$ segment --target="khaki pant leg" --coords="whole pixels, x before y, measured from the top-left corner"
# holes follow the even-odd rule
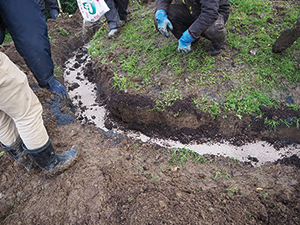
[[[0,142],[6,146],[9,146],[13,144],[17,139],[19,135],[16,127],[14,122],[11,117],[1,110],[0,111]]]
[[[18,132],[21,138],[28,149],[34,149],[39,148],[46,144],[49,138],[43,123],[42,116],[42,107],[38,99],[29,86],[26,75],[18,69],[16,65],[12,63],[6,55],[0,52],[0,109],[10,117],[11,117],[15,124]],[[4,127],[1,123],[0,134],[5,135],[1,137],[1,141],[7,139],[6,135],[13,133],[16,134],[12,125]],[[6,132],[4,129],[11,129],[11,131]]]

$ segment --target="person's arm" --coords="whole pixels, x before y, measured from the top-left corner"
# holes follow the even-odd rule
[[[230,14],[230,5],[228,0],[221,0],[219,4],[219,10],[218,10],[221,15],[222,13],[224,20],[224,25],[227,22]]]
[[[157,28],[166,38],[170,37],[169,29],[170,30],[174,29],[172,24],[169,20],[167,16],[167,14],[169,6],[170,5],[172,0],[157,0],[156,3],[155,16],[157,23]]]
[[[24,0],[20,1],[16,0],[11,0],[9,1],[0,1],[0,12],[5,26],[9,31],[12,37],[17,50],[23,58],[29,68],[38,82],[40,87],[49,89],[64,98],[69,96],[65,87],[57,81],[55,80],[53,72],[54,72],[54,65],[51,56],[51,51],[46,21],[36,1],[28,0]]]
[[[168,11],[169,5],[171,4],[172,0],[157,0],[156,3],[155,12],[160,9],[164,9],[167,13]]]
[[[188,29],[189,33],[193,39],[198,39],[204,31],[216,21],[218,17],[219,1],[217,0],[200,0],[201,6],[201,12],[199,16],[194,22]]]

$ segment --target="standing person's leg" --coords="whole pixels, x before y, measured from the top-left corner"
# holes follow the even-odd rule
[[[22,72],[10,61],[6,55],[0,52],[0,107],[3,113],[4,113],[12,119],[7,119],[2,113],[2,122],[6,120],[6,126],[0,126],[0,140],[7,148],[12,146],[11,142],[16,143],[15,139],[18,140],[17,133],[19,134],[24,144],[22,147],[41,168],[50,172],[53,172],[64,169],[74,160],[78,150],[72,149],[61,155],[57,155],[51,143],[46,130],[43,124],[42,115],[42,107],[38,99],[29,86],[26,75]],[[22,142],[18,142],[17,146],[20,146]],[[11,125],[13,120],[15,126]],[[9,131],[6,131],[7,127]]]
[[[22,147],[22,142],[21,138],[20,138],[16,127],[14,122],[11,117],[1,110],[0,111],[0,122],[1,126],[0,131],[0,140],[2,148],[14,158],[20,165],[24,166],[28,172],[32,163],[32,160]]]
[[[45,0],[46,5],[49,9],[51,17],[51,18],[56,20],[56,15],[58,14],[59,8],[57,4],[57,1],[55,0]]]
[[[23,150],[22,146],[23,142],[29,146],[35,148],[43,145],[47,142],[49,138],[43,124],[42,117],[41,119],[42,108],[38,100],[29,87],[26,76],[9,60],[7,56],[0,52],[0,110],[0,139],[2,146],[16,161],[22,165],[29,171],[32,161],[28,154]]]
[[[120,20],[121,20],[125,21],[127,18],[128,13],[127,8],[128,8],[129,0],[115,0],[116,5],[117,7]]]
[[[17,131],[13,131],[15,135],[14,134],[14,139],[16,139],[16,133],[18,132],[25,145],[30,149],[34,149],[43,146],[47,142],[49,138],[45,128],[43,124],[42,116],[42,107],[38,99],[29,86],[26,75],[18,69],[16,65],[14,65],[4,53],[0,53],[1,58],[0,67],[0,107],[2,111],[12,118],[16,126]]]
[[[116,5],[114,1],[115,0],[105,0],[106,3],[110,10],[107,12],[106,12],[105,16],[108,23],[108,28],[109,26],[110,31],[108,34],[108,38],[112,38],[114,36],[118,33],[118,29],[120,25],[120,19]]]

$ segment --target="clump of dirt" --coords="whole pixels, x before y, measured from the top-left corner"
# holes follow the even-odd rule
[[[7,154],[0,156],[0,224],[300,224],[300,187],[299,159],[297,155],[255,168],[248,164],[228,158],[204,155],[196,162],[194,157],[186,161],[175,152],[169,149],[135,140],[111,131],[105,132],[90,125],[76,120],[60,125],[47,105],[56,99],[51,92],[37,87],[36,82],[26,65],[10,42],[1,48],[28,76],[30,84],[44,106],[44,122],[54,147],[59,154],[76,144],[81,151],[81,156],[73,166],[63,173],[53,176],[45,174],[38,168],[34,168],[28,173]],[[99,94],[111,113],[110,118],[107,122],[108,126],[114,126],[115,122],[120,122],[124,129],[133,128],[154,136],[176,139],[186,143],[195,140],[201,143],[217,140],[231,140],[232,144],[239,145],[258,137],[268,131],[260,118],[247,118],[252,122],[251,131],[247,131],[243,124],[230,117],[227,124],[215,126],[219,121],[204,114],[196,114],[191,107],[189,97],[177,102],[164,113],[148,111],[154,107],[151,99],[141,96],[134,96],[110,89],[110,80],[113,72],[109,66],[97,63],[97,69],[89,72],[95,66],[90,66],[83,72],[88,76],[95,73],[99,87]],[[63,68],[63,63],[75,49],[83,45],[101,25],[102,21],[91,25],[86,32],[86,39],[82,41],[82,19],[78,11],[73,17],[55,21],[49,20],[48,24],[52,50],[53,60],[58,67]],[[66,104],[60,103],[59,107],[62,113],[74,116]],[[64,36],[58,32],[58,27],[65,29],[70,36]],[[226,136],[220,131],[226,127],[231,132]],[[173,114],[181,109],[178,118]],[[273,117],[272,110],[266,109]],[[145,121],[151,121],[148,125]]]

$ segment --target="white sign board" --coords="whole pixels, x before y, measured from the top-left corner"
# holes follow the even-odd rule
[[[89,22],[94,22],[100,19],[109,9],[104,0],[77,0],[78,5],[82,15],[84,19],[84,21]]]

